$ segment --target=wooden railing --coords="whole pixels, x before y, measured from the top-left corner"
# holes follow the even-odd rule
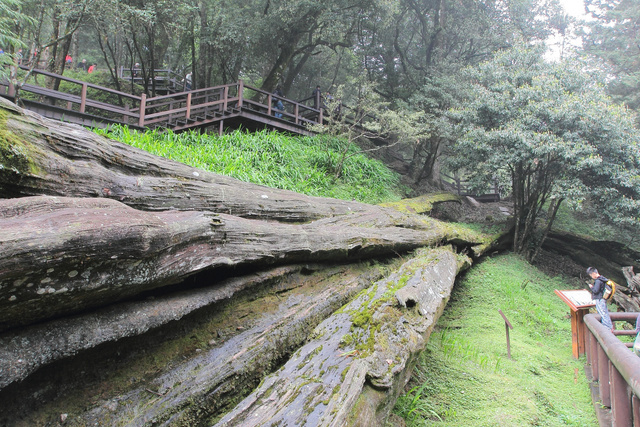
[[[66,77],[35,68],[31,73],[31,77],[36,84],[27,83],[20,86],[19,90],[10,83],[0,84],[0,94],[19,100],[28,108],[48,117],[91,126],[101,126],[118,123],[139,128],[169,128],[178,131],[198,127],[202,128],[218,124],[221,133],[225,120],[232,118],[263,126],[310,135],[309,125],[326,122],[327,116],[322,108],[318,109],[306,104],[307,99],[300,102],[276,95],[255,87],[245,85],[243,81],[218,86],[151,97],[145,95],[137,96]],[[65,90],[44,88],[44,82],[38,82],[38,78],[54,80],[53,87],[64,86]],[[353,120],[359,120],[358,112],[341,105],[342,114],[353,116]],[[282,104],[282,109],[275,108],[279,100]],[[103,100],[112,99],[111,103]]]
[[[141,122],[139,112],[143,97],[133,95],[37,69],[33,69],[31,73],[34,82],[38,82],[38,77],[55,80],[55,86],[67,84],[65,91],[49,89],[43,85],[26,83],[20,86],[19,91],[19,97],[26,106],[37,111],[48,110],[54,118],[63,120],[65,116],[69,121],[76,122],[73,117],[85,117],[87,121],[113,123],[120,123],[135,126],[139,126]],[[18,89],[10,82],[5,82],[0,88],[4,88],[4,94],[11,98],[15,98],[18,93]],[[117,100],[118,104],[99,101],[98,98],[103,99],[108,96]],[[27,67],[19,67],[27,72]]]
[[[598,398],[593,397],[596,408],[600,405],[611,409],[610,413],[603,417],[599,417],[601,426],[628,427],[640,425],[640,357],[636,356],[629,348],[633,343],[624,343],[615,335],[635,335],[635,330],[615,330],[613,334],[610,329],[600,323],[600,316],[593,314],[587,314],[584,318],[587,329],[586,350],[588,366],[591,372],[586,371],[593,381],[597,382]],[[617,312],[610,314],[612,322],[629,322],[634,325],[639,313]]]
[[[138,67],[128,68],[121,66],[118,71],[118,77],[121,79],[131,81],[141,86],[149,88],[154,87],[156,91],[174,92],[182,92],[186,90],[184,79],[185,76],[181,75],[170,69],[164,69],[144,70]],[[143,76],[143,71],[145,71],[147,75],[147,81]]]

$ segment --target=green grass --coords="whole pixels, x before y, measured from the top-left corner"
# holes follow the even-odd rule
[[[345,161],[339,178],[336,178],[336,170],[345,141],[320,136],[312,137],[293,137],[274,132],[265,131],[254,133],[236,131],[222,136],[204,135],[194,132],[176,134],[169,131],[140,133],[124,127],[115,127],[109,132],[95,130],[121,142],[143,149],[151,153],[175,160],[204,170],[271,187],[289,190],[308,195],[376,203],[399,200],[403,197],[405,190],[399,185],[399,176],[387,168],[383,163],[358,153],[356,145],[349,147],[350,156]]]
[[[572,359],[571,332],[568,307],[552,291],[566,287],[561,279],[548,277],[516,255],[508,254],[487,259],[473,267],[456,285],[446,309],[436,326],[408,385],[410,391],[398,399],[394,412],[406,419],[408,426],[598,426],[583,366],[585,361]],[[510,332],[512,359],[507,358],[505,323],[498,311],[500,308],[514,327]]]

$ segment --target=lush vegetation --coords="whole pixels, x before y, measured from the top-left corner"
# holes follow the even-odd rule
[[[420,185],[426,180],[439,181],[438,171],[448,167],[451,173],[466,174],[480,186],[500,180],[504,194],[516,199],[515,251],[532,260],[557,215],[556,226],[596,237],[610,230],[599,226],[584,227],[571,219],[565,204],[582,208],[585,216],[603,215],[637,230],[640,184],[640,154],[636,112],[640,109],[637,39],[638,2],[629,0],[584,0],[593,20],[583,24],[566,17],[555,0],[453,1],[409,0],[267,0],[228,1],[0,0],[0,46],[13,53],[24,46],[26,58],[37,52],[50,71],[85,79],[111,78],[117,87],[116,70],[139,63],[147,95],[155,95],[150,85],[156,69],[169,68],[183,75],[192,70],[194,89],[243,79],[270,92],[279,84],[289,99],[305,99],[316,85],[335,90],[346,104],[364,110],[374,104],[363,93],[376,93],[378,110],[366,112],[383,119],[390,110],[395,123],[385,136],[406,162],[407,178]],[[413,424],[470,425],[594,425],[580,363],[571,361],[566,307],[551,293],[557,281],[542,276],[514,254],[489,260],[470,272],[457,288],[412,384],[416,386],[396,407]],[[359,136],[296,138],[266,132],[255,135],[239,132],[219,137],[196,134],[138,133],[116,127],[109,135],[125,143],[201,168],[244,180],[303,193],[376,203],[398,199],[404,194],[397,176],[365,156],[352,144]],[[582,36],[583,49],[563,53],[564,60],[556,64],[545,63],[542,50],[531,49],[553,34]],[[70,74],[64,59],[67,54],[98,63],[104,75]],[[514,360],[504,358],[504,327],[496,309],[501,308],[516,326],[512,336]],[[345,136],[344,127],[337,126],[333,135]]]
[[[453,168],[467,170],[471,179],[482,184],[497,180],[514,201],[515,219],[514,251],[533,261],[564,200],[576,207],[588,199],[598,205],[600,214],[622,223],[637,223],[640,197],[640,132],[635,128],[633,118],[624,108],[614,104],[604,91],[604,86],[592,75],[587,74],[580,63],[550,64],[542,60],[540,53],[528,48],[515,48],[496,55],[494,59],[464,71],[469,87],[451,117],[461,125],[460,137],[453,146],[455,154],[450,163]],[[541,213],[546,204],[549,211],[545,221],[541,221]]]
[[[0,36],[22,41],[29,51],[22,56],[30,59],[35,52],[50,72],[69,72],[66,55],[95,62],[117,89],[124,85],[117,78],[119,68],[138,67],[145,94],[155,96],[153,85],[156,70],[170,69],[183,76],[192,71],[194,89],[243,80],[271,93],[278,85],[288,99],[308,99],[316,85],[338,96],[349,108],[377,117],[382,125],[377,129],[399,155],[408,179],[420,186],[429,181],[440,181],[440,170],[461,174],[465,171],[480,185],[500,179],[504,193],[516,199],[514,250],[533,260],[562,203],[578,204],[589,198],[603,207],[611,219],[637,227],[639,191],[637,116],[609,100],[637,109],[638,54],[633,47],[638,6],[630,0],[586,0],[592,21],[580,23],[567,17],[556,0],[508,0],[497,2],[410,0],[250,0],[243,2],[177,0],[173,1],[0,0],[0,10],[19,9],[10,21],[0,21]],[[563,52],[563,61],[549,65],[540,46],[552,35],[583,38],[583,49]],[[323,131],[355,141],[359,136],[341,122]],[[337,178],[343,173],[341,162],[351,156],[343,147],[335,149],[339,160],[331,162]],[[551,208],[546,217],[541,213],[543,205]],[[56,86],[52,78],[44,84]]]
[[[566,305],[552,293],[554,289],[567,287],[561,278],[548,278],[518,255],[510,254],[488,259],[475,266],[457,283],[445,312],[439,321],[414,373],[407,392],[398,401],[394,412],[406,419],[408,425],[477,426],[565,425],[582,426],[597,424],[586,378],[582,369],[583,361],[572,360],[570,323]],[[357,199],[370,202],[388,200],[399,196],[396,176],[383,165],[360,154],[352,147],[354,155],[345,164],[345,173],[337,180],[333,169],[345,142],[324,137],[308,138],[292,138],[281,134],[266,132],[251,134],[239,131],[221,137],[187,133],[181,134],[148,132],[143,134],[124,128],[114,128],[109,135],[125,143],[199,168],[253,182],[308,194]],[[511,335],[512,359],[507,358],[504,322],[497,309],[502,310],[514,326]],[[562,208],[559,224],[571,227],[576,225],[572,211]]]
[[[399,183],[399,177],[380,162],[363,155],[355,144],[345,147],[345,142],[336,138],[322,137],[290,137],[279,133],[266,131],[255,133],[238,131],[221,136],[203,135],[196,132],[176,134],[171,132],[156,132],[140,133],[124,127],[116,127],[109,132],[109,136],[119,141],[158,155],[209,171],[246,181],[314,196],[320,196],[374,203],[401,199],[403,190]],[[340,176],[336,177],[336,167],[342,168]]]
[[[588,9],[591,19],[585,23],[589,31],[583,32],[584,48],[586,52],[601,61],[600,66],[606,70],[609,76],[613,77],[608,87],[610,93],[615,99],[636,111],[640,111],[640,69],[638,65],[640,61],[640,51],[637,44],[638,36],[638,16],[640,16],[640,3],[632,0],[617,1],[603,0],[585,0],[585,5]]]
[[[394,412],[406,419],[408,426],[577,426],[598,426],[583,366],[584,360],[572,359],[571,329],[567,306],[553,292],[566,287],[561,278],[550,278],[533,267],[520,256],[509,254],[487,259],[476,265],[456,284],[446,310],[438,322],[408,386],[409,391],[398,400]],[[505,325],[498,309],[501,309],[515,329],[510,331],[511,359],[507,357]]]

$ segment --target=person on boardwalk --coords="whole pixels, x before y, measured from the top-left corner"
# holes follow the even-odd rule
[[[278,111],[284,111],[284,106],[281,99],[277,98],[274,98],[273,102],[274,106],[274,109]],[[284,97],[284,95],[279,85],[273,93],[273,95],[277,96],[278,97]],[[282,118],[282,113],[278,112],[274,112],[274,116],[277,118]]]
[[[322,92],[319,85],[318,84],[312,93],[313,103],[313,107],[314,109],[318,109],[322,104]]]
[[[587,267],[587,273],[594,281],[594,283],[589,285],[592,294],[592,298],[595,302],[597,312],[601,317],[601,323],[605,326],[613,330],[613,327],[606,304],[606,301],[603,297],[605,289],[605,285],[608,280],[605,276],[600,275],[597,269],[593,267]]]
[[[192,72],[190,72],[185,76],[184,80],[185,84],[185,88],[187,91],[191,90],[192,86]]]
[[[81,70],[86,72],[88,68],[86,59],[84,59],[80,62],[79,62],[76,68],[76,69]]]

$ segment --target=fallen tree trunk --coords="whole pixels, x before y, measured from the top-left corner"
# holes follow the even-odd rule
[[[0,201],[0,218],[3,222],[0,239],[3,249],[0,253],[0,330],[106,305],[154,289],[177,283],[200,271],[252,266],[256,267],[310,261],[331,261],[342,262],[370,257],[387,256],[459,237],[447,227],[439,227],[436,222],[427,218],[412,218],[410,228],[406,219],[399,228],[394,211],[379,211],[373,217],[362,214],[324,219],[301,225],[276,223],[245,219],[224,214],[173,211],[149,213],[135,210],[113,200],[48,197],[27,197]],[[469,247],[479,242],[468,242]]]
[[[342,426],[346,425],[383,426],[415,364],[415,356],[423,350],[430,333],[448,300],[457,273],[466,263],[444,247],[436,250],[426,251],[406,263],[394,274],[377,282],[350,303],[321,323],[315,331],[312,339],[293,355],[283,368],[263,381],[260,387],[217,423],[216,427],[237,426],[290,425]]]
[[[44,352],[50,352],[44,340],[49,338],[60,344],[60,349],[70,349],[65,339],[69,328],[76,328],[69,338],[84,341],[83,334],[93,334],[99,340],[110,331],[129,327],[139,328],[147,315],[171,317],[170,311],[183,312],[174,316],[180,323],[172,322],[157,330],[134,333],[129,340],[121,339],[109,346],[101,345],[99,353],[89,352],[90,357],[77,358],[37,372],[21,384],[14,384],[1,391],[0,425],[10,425],[20,418],[24,425],[44,425],[51,422],[63,411],[68,413],[67,425],[155,425],[186,426],[210,425],[206,419],[219,417],[256,386],[264,375],[274,370],[303,343],[316,325],[374,281],[379,280],[389,266],[382,264],[357,263],[335,267],[315,265],[280,268],[261,276],[231,279],[224,290],[234,289],[234,295],[223,295],[207,288],[120,306],[117,325],[113,323],[115,308],[109,312],[99,312],[66,321],[51,322],[15,336],[11,343],[12,353],[4,355],[32,360],[40,356],[32,346],[17,348],[30,337],[32,343],[42,342]],[[192,304],[199,306],[194,313],[186,314]],[[18,365],[15,359],[4,363]],[[47,405],[43,404],[42,396],[47,396]],[[38,328],[44,336],[34,334]],[[124,378],[124,387],[117,379]]]
[[[202,309],[233,298],[235,295],[257,287],[267,287],[283,278],[310,268],[309,266],[293,265],[228,279],[220,282],[216,286],[179,291],[137,301],[129,301],[94,310],[85,314],[57,319],[0,334],[0,389],[14,382],[22,380],[41,367],[50,363],[73,356],[85,350],[126,338],[140,336],[151,330],[160,328],[172,321],[178,321]]]
[[[15,361],[1,364],[3,381],[2,400],[22,404],[26,414],[49,410],[45,395],[71,393],[96,368],[96,389],[106,387],[101,381],[118,364],[152,365],[152,371],[129,376],[132,386],[117,383],[109,397],[97,396],[81,403],[60,406],[74,408],[73,417],[79,424],[111,419],[118,423],[205,425],[219,416],[300,346],[312,329],[364,286],[363,281],[347,279],[297,294],[283,308],[267,312],[265,304],[272,296],[256,296],[268,290],[254,281],[225,282],[230,276],[274,268],[295,269],[294,264],[313,262],[351,263],[360,259],[394,257],[420,247],[452,242],[475,257],[490,249],[493,241],[412,213],[421,211],[412,207],[404,213],[389,208],[339,200],[316,198],[240,182],[169,161],[96,135],[76,126],[49,121],[5,103],[0,112],[0,130],[7,143],[0,145],[0,194],[7,199],[0,203],[0,323],[0,354]],[[326,346],[360,354],[345,366],[348,381],[340,386],[321,372],[291,371],[291,383],[284,388],[297,393],[306,374],[318,374],[315,380],[329,384],[340,393],[324,394],[331,406],[315,398],[313,416],[297,404],[298,417],[323,420],[326,425],[345,422],[359,408],[369,407],[376,415],[365,419],[379,425],[409,374],[414,355],[421,349],[447,298],[453,278],[462,261],[450,251],[443,249],[427,261],[407,264],[406,270],[378,283],[347,310],[337,311],[335,337],[326,337]],[[195,337],[211,336],[210,323],[192,328],[188,323],[201,324],[201,312],[219,318],[225,330],[235,330],[221,346],[215,341],[206,356],[198,357],[204,346],[189,347],[195,354],[178,351],[159,368],[155,361],[163,353],[137,348],[141,343],[152,344],[169,330],[179,338],[183,328]],[[249,324],[224,305],[220,296],[252,291],[256,293],[253,311],[269,313]],[[228,416],[243,418],[255,411],[273,414],[274,419],[291,420],[282,412],[287,399],[267,398],[263,407],[243,406]],[[341,365],[343,356],[319,352],[321,363]],[[54,387],[49,383],[59,372],[80,378]],[[55,422],[50,413],[29,418],[37,425]],[[353,326],[358,333],[345,345],[341,331]],[[14,414],[0,410],[0,419],[12,422]],[[364,344],[389,342],[387,350]],[[107,354],[102,370],[92,363]],[[124,322],[121,329],[113,325],[114,320]]]

